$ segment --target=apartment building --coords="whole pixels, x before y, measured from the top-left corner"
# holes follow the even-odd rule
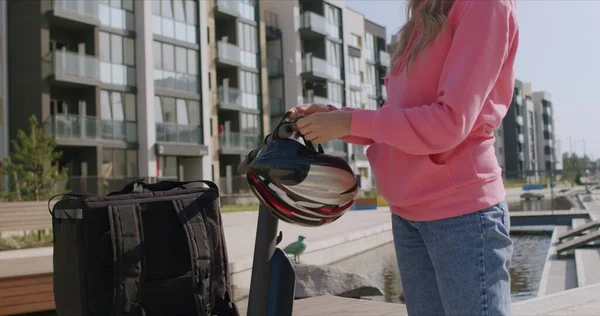
[[[542,91],[538,92],[534,92],[532,96],[535,109],[535,114],[536,128],[535,133],[538,140],[537,155],[539,168],[545,176],[550,176],[550,171],[557,170],[557,163],[555,137],[555,132],[553,110],[553,104],[551,100],[551,95],[547,92]]]
[[[171,178],[186,179],[211,178],[211,158],[208,149],[210,118],[210,100],[202,97],[208,94],[208,56],[206,51],[207,35],[206,19],[201,17],[205,12],[197,0],[145,1],[121,0],[61,0],[21,1],[11,0],[7,3],[8,23],[9,94],[11,98],[10,123],[10,134],[13,138],[18,130],[26,127],[28,116],[34,114],[42,121],[46,132],[55,137],[63,154],[60,164],[69,169],[71,189],[104,192],[120,187],[125,182],[135,178]]]
[[[7,50],[6,41],[6,32],[7,28],[6,25],[7,21],[6,10],[6,1],[2,1],[0,4],[0,163],[8,154],[9,147],[8,126],[8,117],[7,94],[7,70],[6,48]],[[6,180],[0,180],[1,182]],[[6,187],[5,185],[1,187]]]
[[[524,171],[527,167],[525,156],[525,151],[526,147],[525,140],[525,135],[524,118],[526,96],[523,90],[523,82],[516,80],[515,85],[512,102],[503,121],[503,130],[504,150],[505,168],[504,173],[507,178],[518,178],[522,177]]]
[[[276,124],[288,108],[304,103],[316,103],[331,104],[338,107],[350,107],[376,109],[386,96],[383,86],[383,77],[389,64],[386,48],[386,28],[365,19],[363,15],[345,6],[345,1],[305,0],[297,1],[266,1],[262,2],[267,30],[267,55],[268,65],[271,124]],[[355,171],[361,178],[362,189],[370,189],[373,181],[363,146],[351,146],[335,139],[323,145],[325,151],[348,160]]]

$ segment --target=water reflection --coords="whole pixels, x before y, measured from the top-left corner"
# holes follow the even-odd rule
[[[515,245],[512,264],[510,269],[511,279],[511,292],[513,302],[535,297],[537,292],[550,241],[550,235],[545,233],[533,234],[512,234]],[[402,291],[393,245],[390,243],[359,255],[333,264],[338,267],[352,272],[361,274],[370,279],[385,292],[383,297],[371,297],[367,299],[396,303],[400,302],[399,296]]]

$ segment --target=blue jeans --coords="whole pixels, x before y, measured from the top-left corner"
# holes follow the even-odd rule
[[[477,316],[481,315],[498,316],[511,315],[510,279],[509,268],[513,250],[513,243],[509,235],[510,219],[507,206],[504,202],[481,211],[453,218],[427,222],[416,222],[408,221],[396,215],[392,215],[392,223],[395,248],[408,312],[409,316]]]

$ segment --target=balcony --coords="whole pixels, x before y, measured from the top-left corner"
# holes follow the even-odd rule
[[[365,56],[366,61],[372,64],[373,64],[376,62],[375,55],[375,50],[371,48],[364,48]]]
[[[99,25],[100,23],[99,5],[97,1],[81,0],[54,0],[46,2],[49,4],[48,10],[53,16],[62,18],[64,19],[76,21],[84,24]]]
[[[547,106],[543,106],[543,114],[549,117],[553,116],[552,115],[552,111],[551,107]]]
[[[267,57],[267,61],[268,71],[269,77],[273,78],[277,78],[283,76],[283,66],[282,61],[280,58],[272,57]]]
[[[327,153],[331,153],[335,155],[345,155],[346,151],[346,146],[344,142],[340,140],[333,140],[322,144],[323,150]]]
[[[259,106],[259,95],[242,91],[236,88],[231,87],[227,86],[219,86],[218,89],[218,94],[219,108],[225,110],[242,111],[254,113],[260,113]]]
[[[269,100],[270,104],[270,112],[271,116],[281,116],[286,113],[286,108],[283,99],[279,97],[275,97],[271,96]]]
[[[352,152],[355,160],[365,161],[368,160],[365,151],[365,146],[363,146],[353,145],[352,148],[353,146]]]
[[[381,91],[383,100],[387,100],[388,96],[387,89],[383,84],[381,87]]]
[[[89,142],[90,141],[109,141],[132,142],[137,142],[137,122],[123,121],[103,120],[97,117],[77,115],[53,115],[44,123],[46,132],[51,136],[59,140],[77,140]]]
[[[349,73],[346,79],[349,85],[350,85],[357,88],[361,88],[362,84],[360,74]]]
[[[53,76],[56,81],[66,82],[76,84],[93,85],[97,85],[101,82],[100,69],[100,61],[94,56],[63,50],[50,53],[43,58],[44,76]]]
[[[237,1],[229,0],[216,0],[216,6],[217,12],[226,15],[237,18],[242,18],[247,20],[256,21],[255,6],[245,1],[235,0]]]
[[[525,137],[523,133],[519,133],[518,136],[518,142],[524,144],[525,142]]]
[[[242,66],[250,68],[257,69],[258,55],[254,53],[241,50],[237,45],[222,41],[219,41],[217,46],[218,52],[218,62],[223,65],[227,65],[237,67]]]
[[[524,121],[522,116],[520,114],[518,117],[517,115],[516,121],[519,126],[523,126],[524,125]]]
[[[202,144],[202,130],[201,126],[195,126],[185,125],[174,123],[156,123],[156,141],[159,142],[171,143],[188,144]]]
[[[379,51],[379,59],[380,65],[384,67],[389,68],[390,64],[390,54],[384,51]]]
[[[220,135],[220,145],[222,153],[227,154],[246,154],[250,151],[256,148],[259,144],[261,140],[259,135],[253,134],[236,132],[232,132],[226,131]]]
[[[320,79],[341,80],[341,68],[337,66],[331,65],[328,61],[315,57],[309,54],[303,58],[303,74],[312,77],[316,79]]]
[[[182,74],[169,71],[165,71],[160,69],[154,69],[154,83],[155,87],[161,89],[179,91],[186,92],[194,94],[200,94],[199,76],[186,74]]]
[[[327,21],[325,17],[313,12],[308,11],[301,14],[300,19],[300,28],[299,32],[307,38],[316,38],[325,36],[337,39],[340,39],[340,26],[332,24]]]

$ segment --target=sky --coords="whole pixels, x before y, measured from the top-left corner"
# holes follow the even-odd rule
[[[554,108],[555,131],[557,142],[557,148],[563,152],[569,151],[571,146],[573,151],[581,155],[585,152],[596,160],[600,158],[600,20],[600,0],[517,0],[517,14],[520,31],[519,48],[515,68],[517,79],[526,82],[531,82],[534,91],[546,91],[551,94]],[[405,1],[395,0],[346,0],[347,6],[364,14],[367,19],[386,27],[388,35],[395,33],[405,22]]]

